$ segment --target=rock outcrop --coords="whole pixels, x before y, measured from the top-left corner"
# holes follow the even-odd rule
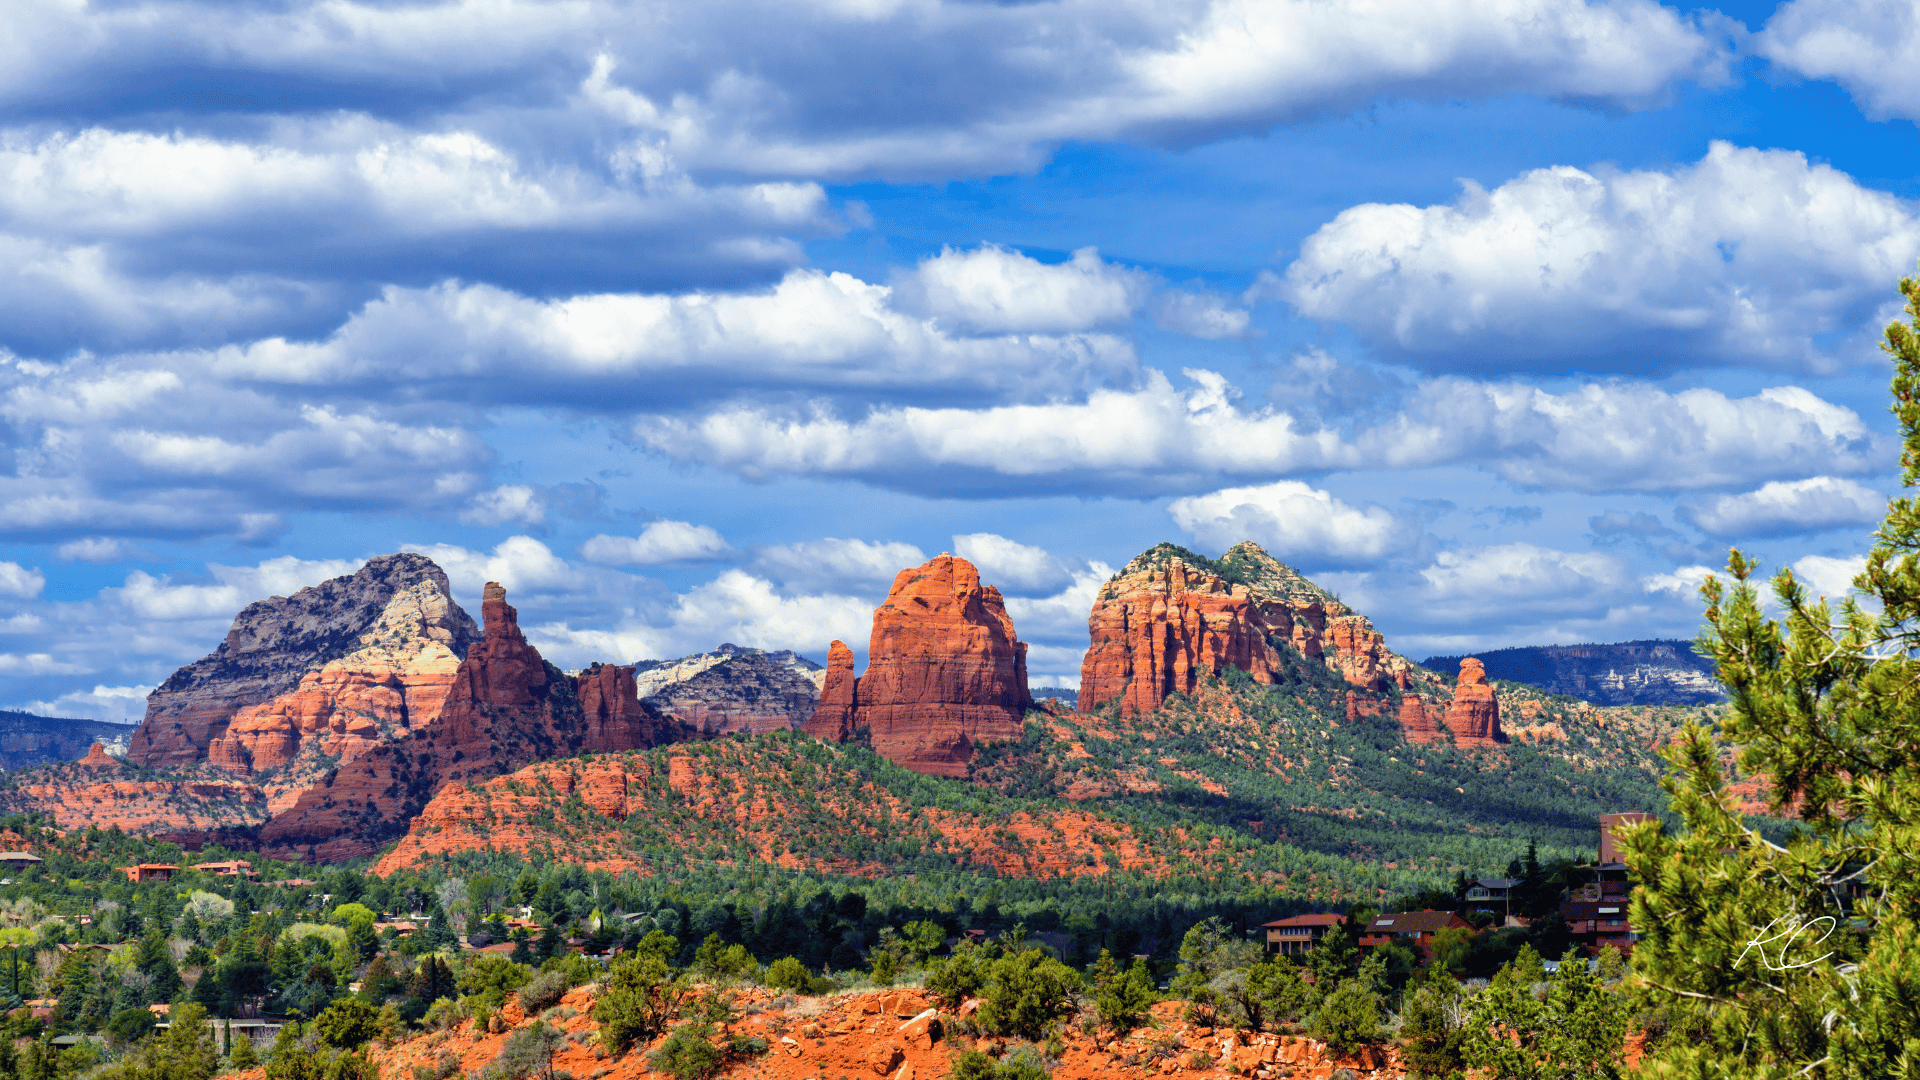
[[[81,767],[93,769],[107,769],[118,770],[120,763],[107,754],[104,744],[96,740],[91,746],[85,757],[79,761]]]
[[[148,766],[189,765],[210,758],[214,742],[227,736],[237,713],[301,690],[305,677],[354,656],[321,687],[317,680],[304,704],[290,703],[275,715],[259,714],[219,754],[228,768],[258,768],[251,755],[260,747],[271,757],[287,753],[289,731],[302,746],[308,736],[345,736],[369,697],[349,690],[345,707],[320,702],[319,694],[336,701],[356,680],[371,687],[388,679],[395,664],[430,663],[420,642],[429,642],[456,663],[480,633],[470,617],[452,601],[445,573],[424,555],[404,553],[374,558],[353,574],[249,605],[237,616],[226,639],[212,654],[177,671],[149,696],[146,718],[131,738],[129,761]],[[336,712],[347,718],[337,732],[332,725]]]
[[[724,735],[742,731],[756,733],[800,727],[816,710],[826,673],[820,666],[790,651],[766,652],[725,643],[712,652],[666,661],[641,662],[632,668],[641,700],[705,735]]]
[[[1458,746],[1473,748],[1492,747],[1506,742],[1507,738],[1500,728],[1500,710],[1495,690],[1488,680],[1480,660],[1469,657],[1460,662],[1459,678],[1452,701],[1445,714],[1444,722]]]
[[[1414,744],[1428,744],[1445,742],[1447,737],[1427,707],[1427,703],[1419,695],[1408,693],[1403,696],[1398,712],[1398,718],[1407,741]]]
[[[1018,739],[1025,711],[1033,703],[1027,685],[1026,644],[1019,641],[998,589],[981,584],[976,567],[965,559],[944,554],[898,574],[885,602],[875,611],[866,673],[852,683],[852,726],[844,722],[845,701],[826,702],[805,725],[809,731],[832,731],[842,739],[854,728],[867,728],[874,750],[906,768],[930,775],[963,776],[979,742]],[[834,652],[830,651],[829,681],[834,679]],[[846,654],[844,671],[851,673],[851,654]]]
[[[638,700],[631,672],[619,666],[596,665],[575,679],[547,663],[524,636],[499,584],[488,582],[483,595],[485,634],[459,666],[437,719],[407,736],[371,748],[302,792],[292,806],[269,821],[261,830],[261,841],[274,851],[332,861],[365,855],[401,832],[432,796],[450,782],[479,780],[516,769],[534,761],[584,752],[641,748],[684,734],[679,727]]]
[[[802,727],[808,734],[823,740],[844,741],[852,736],[854,729],[857,679],[854,673],[854,655],[843,641],[835,640],[830,643],[825,678],[816,709]]]
[[[1117,700],[1123,716],[1157,708],[1171,693],[1191,691],[1208,672],[1217,674],[1232,666],[1245,671],[1257,682],[1268,683],[1282,664],[1275,643],[1288,645],[1308,659],[1323,663],[1355,687],[1378,692],[1411,685],[1413,665],[1390,650],[1369,621],[1254,544],[1244,541],[1215,561],[1171,544],[1161,544],[1137,557],[1101,589],[1089,618],[1090,648],[1083,662],[1079,701],[1089,708]]]

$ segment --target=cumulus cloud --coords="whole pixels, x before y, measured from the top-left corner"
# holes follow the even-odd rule
[[[557,393],[568,403],[592,407],[672,396],[715,396],[744,387],[856,390],[955,388],[1032,395],[1074,390],[1093,382],[1129,378],[1136,364],[1130,343],[1111,333],[1079,333],[1095,323],[1065,308],[1046,333],[1032,327],[986,336],[958,336],[938,319],[898,310],[892,289],[845,274],[796,269],[763,291],[597,294],[542,301],[490,286],[448,282],[426,289],[389,288],[322,340],[296,341],[274,338],[220,350],[209,361],[220,377],[265,380],[290,386],[391,385],[397,379],[433,388],[459,379],[465,389],[516,401]],[[1001,323],[1045,322],[1046,298],[1020,295],[1025,312],[1002,312]],[[994,248],[951,258],[1000,260]]]
[[[1771,482],[1752,492],[1721,496],[1681,508],[1680,516],[1709,536],[1724,540],[1812,533],[1847,526],[1872,526],[1884,517],[1887,500],[1877,492],[1851,480],[1822,476],[1802,480]]]
[[[1783,69],[1808,78],[1834,80],[1846,89],[1869,117],[1879,120],[1898,118],[1920,121],[1920,12],[1904,0],[1792,0],[1777,9],[1754,40],[1753,50]]]
[[[853,592],[876,595],[875,607],[900,571],[924,563],[928,557],[918,548],[904,542],[828,538],[767,546],[757,549],[751,567],[756,576],[773,580],[789,593],[826,593]]]
[[[1052,595],[1033,597],[1010,596],[1006,600],[1007,611],[1022,639],[1028,641],[1033,649],[1054,649],[1043,669],[1058,675],[1071,674],[1076,681],[1053,685],[1076,685],[1080,657],[1088,646],[1088,618],[1099,590],[1115,573],[1107,563],[1092,561],[1083,569],[1074,572],[1069,583]],[[1029,671],[1036,670],[1036,659],[1030,651]]]
[[[1244,540],[1252,539],[1282,559],[1319,566],[1365,566],[1418,540],[1418,529],[1400,521],[1380,506],[1354,507],[1326,492],[1297,481],[1279,481],[1266,485],[1232,488],[1175,500],[1167,508],[1174,521],[1204,545],[1222,549]]]
[[[493,527],[510,521],[537,526],[545,521],[546,515],[544,503],[533,487],[526,485],[503,485],[498,488],[475,495],[471,507],[459,514],[459,521]]]
[[[1715,573],[1712,567],[1701,565],[1679,567],[1674,571],[1649,575],[1639,579],[1643,590],[1649,593],[1663,593],[1685,600],[1697,599],[1699,589],[1708,577]]]
[[[939,255],[922,261],[912,273],[897,276],[894,284],[901,308],[933,318],[938,324],[968,333],[1069,333],[1125,324],[1144,300],[1153,283],[1148,275],[1103,261],[1093,247],[1080,249],[1065,263],[1050,265],[992,244],[966,251],[944,248]]]
[[[530,536],[519,535],[502,540],[489,552],[480,552],[450,544],[408,545],[402,549],[425,555],[444,569],[457,593],[478,599],[487,582],[497,582],[511,593],[564,591],[582,585],[582,577],[578,570],[540,541]]]
[[[1920,250],[1920,219],[1907,201],[1862,187],[1846,174],[1789,151],[1747,149],[1716,141],[1700,163],[1670,171],[1590,172],[1563,166],[1532,171],[1489,192],[1471,184],[1452,206],[1362,205],[1344,211],[1301,244],[1301,255],[1269,289],[1309,317],[1348,324],[1385,358],[1442,369],[1638,371],[1679,362],[1809,371],[1835,370],[1851,361],[1830,351],[1823,335],[1854,336],[1877,329],[1889,282],[1911,268]]]
[[[1072,570],[1062,561],[1043,548],[1020,543],[997,534],[983,532],[953,536],[954,553],[971,562],[979,569],[984,584],[997,586],[1004,593],[1042,594],[1061,589],[1075,579]]]
[[[208,564],[208,570],[215,584],[174,583],[169,575],[154,576],[137,570],[128,574],[122,587],[102,590],[102,596],[147,619],[231,618],[248,604],[277,595],[283,596],[326,580],[353,573],[362,564],[354,560],[305,560],[292,556],[282,556],[251,567]]]
[[[1442,379],[1419,386],[1397,415],[1351,434],[1306,423],[1277,408],[1243,408],[1238,390],[1215,372],[1186,369],[1192,388],[1181,392],[1161,373],[1149,369],[1138,391],[1095,390],[1080,401],[984,408],[876,407],[857,420],[844,419],[823,405],[800,413],[738,403],[695,417],[645,416],[632,428],[636,442],[677,459],[707,464],[755,479],[784,475],[846,476],[923,491],[928,473],[938,471],[946,491],[1100,492],[1138,495],[1200,493],[1224,480],[1364,468],[1407,469],[1450,464],[1474,464],[1522,486],[1592,492],[1699,490],[1812,473],[1860,473],[1879,466],[1881,446],[1856,413],[1798,387],[1775,387],[1741,399],[1703,388],[1673,393],[1642,383],[1593,384],[1558,394],[1524,384]]]
[[[1247,333],[1250,323],[1249,311],[1212,292],[1169,289],[1154,297],[1149,307],[1156,326],[1162,329],[1206,340],[1239,339]]]
[[[18,704],[21,710],[40,715],[134,724],[144,718],[147,697],[156,687],[143,685],[127,686],[96,685],[90,690],[77,690],[46,700],[28,701]]]
[[[1852,593],[1852,580],[1865,570],[1866,556],[1837,557],[1810,555],[1795,561],[1791,565],[1796,576],[1815,598],[1826,597],[1836,602]]]
[[[718,531],[708,526],[678,521],[663,520],[649,523],[634,537],[619,537],[603,534],[595,536],[582,545],[581,555],[592,562],[611,566],[634,565],[657,565],[710,560],[729,554],[732,550]]]
[[[1601,552],[1568,552],[1521,542],[1440,552],[1432,565],[1418,572],[1426,586],[1424,601],[1431,607],[1444,607],[1458,621],[1476,616],[1510,618],[1517,614],[1550,613],[1558,617],[1603,615],[1631,577],[1624,562]]]
[[[22,599],[33,599],[39,597],[44,590],[45,574],[36,568],[27,568],[13,562],[0,561],[0,596]]]
[[[101,564],[121,561],[137,556],[137,550],[124,540],[105,537],[86,537],[58,545],[54,552],[60,561]]]

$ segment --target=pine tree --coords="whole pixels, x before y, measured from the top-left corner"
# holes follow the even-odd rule
[[[1771,583],[1783,619],[1768,618],[1754,580],[1756,565],[1736,550],[1728,557],[1728,581],[1710,577],[1701,590],[1708,604],[1701,649],[1715,660],[1730,703],[1717,740],[1698,725],[1685,728],[1669,756],[1679,771],[1666,785],[1683,828],[1671,836],[1653,822],[1624,831],[1626,859],[1640,877],[1630,914],[1641,936],[1633,963],[1684,1036],[1659,1047],[1643,1071],[1652,1076],[1795,1076],[1826,1080],[1913,1076],[1920,1053],[1920,726],[1920,501],[1892,499],[1865,568],[1852,584],[1866,599],[1845,598],[1837,612],[1785,569]],[[1896,362],[1891,394],[1903,437],[1902,478],[1908,489],[1920,484],[1920,280],[1901,280],[1909,323],[1889,325],[1884,346]],[[1773,810],[1798,816],[1797,830],[1783,847],[1739,816],[1723,770],[1723,748],[1736,751],[1741,771],[1768,779]]]

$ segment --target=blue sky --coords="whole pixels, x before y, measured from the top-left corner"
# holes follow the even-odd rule
[[[1093,589],[1128,557],[1162,539],[1212,552],[1251,538],[1344,596],[1408,654],[1696,633],[1698,580],[1734,543],[1839,592],[1898,480],[1878,335],[1920,253],[1920,15],[1910,2],[1807,0],[1691,10],[1635,0],[945,3],[917,0],[740,3],[28,1],[9,7],[0,77],[0,706],[132,720],[153,684],[218,643],[237,609],[407,548],[439,559],[469,607],[486,579],[505,583],[534,642],[563,666],[686,654],[729,641],[823,657],[836,636],[859,648],[893,572],[943,550],[968,556],[1007,593],[1038,684],[1075,685]]]

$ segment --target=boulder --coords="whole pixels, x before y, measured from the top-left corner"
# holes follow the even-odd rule
[[[1492,747],[1508,741],[1500,726],[1500,712],[1495,688],[1488,682],[1482,662],[1470,657],[1461,661],[1457,686],[1443,721],[1452,734],[1456,745],[1464,747]]]
[[[875,1074],[883,1076],[893,1071],[904,1059],[904,1053],[899,1045],[889,1042],[887,1043],[877,1043],[869,1048],[865,1056],[867,1064]]]

